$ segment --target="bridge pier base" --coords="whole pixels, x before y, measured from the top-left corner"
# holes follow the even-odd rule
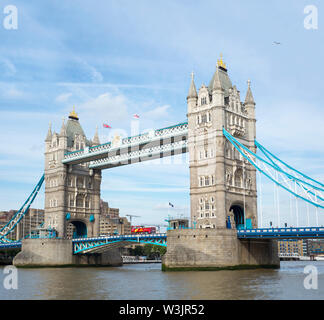
[[[122,259],[118,249],[113,249],[103,253],[97,254],[77,255],[73,255],[73,248],[71,240],[59,239],[25,239],[22,243],[22,251],[17,254],[13,260],[13,265],[20,267],[46,267],[89,266],[122,266]]]
[[[280,268],[280,261],[278,255],[277,240],[257,239],[238,240],[236,230],[232,229],[194,229],[192,230],[169,230],[167,236],[167,252],[163,258],[162,263],[162,268],[164,271],[207,270],[238,269],[263,268]]]

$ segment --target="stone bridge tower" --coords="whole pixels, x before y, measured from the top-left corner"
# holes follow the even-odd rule
[[[62,164],[62,160],[67,152],[71,152],[100,144],[97,130],[93,141],[87,139],[79,122],[78,116],[74,110],[70,114],[67,123],[63,122],[60,133],[52,132],[51,124],[45,141],[46,145],[45,152],[45,227],[56,229],[59,237],[66,237],[68,234],[68,230],[73,232],[75,236],[99,236],[100,195],[101,175],[101,170],[91,170],[88,163],[76,165],[66,165]]]
[[[187,99],[188,105],[188,139],[190,174],[191,221],[193,228],[184,230],[168,230],[167,252],[163,257],[162,266],[163,270],[217,270],[229,268],[256,268],[263,267],[277,268],[281,265],[278,256],[278,246],[276,241],[267,239],[238,239],[236,229],[257,227],[257,205],[256,172],[254,168],[240,156],[239,152],[228,142],[223,133],[223,127],[243,144],[255,152],[255,136],[256,132],[255,105],[249,81],[244,104],[240,99],[240,93],[230,80],[225,63],[220,59],[217,65],[216,70],[208,87],[203,84],[197,93],[193,75]]]
[[[245,102],[241,102],[240,93],[229,77],[225,63],[220,58],[217,65],[216,70],[208,87],[203,84],[197,93],[194,81],[193,74],[187,99],[188,107],[189,139],[190,167],[191,223],[198,228],[227,228],[231,223],[231,228],[257,227],[257,205],[256,172],[253,166],[251,166],[227,140],[223,134],[223,127],[246,146],[255,152],[255,137],[256,133],[255,104],[251,90],[249,80]]]

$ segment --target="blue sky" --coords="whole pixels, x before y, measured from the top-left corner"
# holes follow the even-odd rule
[[[289,163],[320,180],[324,181],[323,148],[324,135],[323,124],[324,113],[323,80],[323,33],[321,15],[324,9],[320,1],[272,1],[267,3],[259,1],[161,1],[132,0],[116,1],[41,1],[1,1],[0,16],[7,3],[18,7],[18,30],[7,30],[0,25],[0,144],[0,210],[19,208],[43,172],[44,141],[50,120],[58,132],[63,118],[67,117],[74,104],[80,117],[80,121],[88,137],[92,137],[98,124],[101,142],[109,141],[109,131],[102,128],[102,121],[108,121],[112,127],[129,133],[133,113],[141,115],[140,130],[163,127],[186,120],[186,98],[192,70],[196,75],[196,86],[200,87],[202,83],[208,84],[213,74],[219,54],[223,53],[232,81],[241,92],[241,99],[245,96],[247,79],[251,79],[253,92],[257,105],[257,136],[259,141]],[[102,196],[111,206],[121,208],[121,215],[132,214],[141,216],[135,223],[160,223],[168,214],[167,204],[170,200],[175,206],[172,214],[189,214],[189,169],[186,163],[176,158],[159,165],[149,163],[108,170],[103,172]],[[310,4],[316,5],[319,13],[318,30],[304,29],[304,7]],[[41,197],[34,206],[43,206]],[[282,45],[273,45],[276,40]]]

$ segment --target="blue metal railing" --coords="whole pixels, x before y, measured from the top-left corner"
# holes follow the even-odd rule
[[[283,238],[324,238],[324,227],[301,227],[295,228],[266,228],[250,229],[238,230],[237,232],[238,238],[270,238],[274,239]]]

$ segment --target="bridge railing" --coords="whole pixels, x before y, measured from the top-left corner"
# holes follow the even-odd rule
[[[252,237],[264,238],[269,237],[267,238],[293,237],[297,238],[320,237],[324,237],[324,227],[293,227],[289,228],[268,228],[246,229],[238,230],[237,232],[238,238],[254,238]]]
[[[186,133],[188,129],[188,122],[185,122],[172,126],[148,132],[135,136],[123,138],[120,143],[115,146],[110,142],[103,144],[97,146],[89,147],[71,152],[65,153],[63,163],[73,159],[86,157],[90,155],[93,156],[100,154],[104,152],[110,151],[114,149],[127,148],[137,145],[153,141],[159,139],[164,138],[168,138],[177,135]]]

